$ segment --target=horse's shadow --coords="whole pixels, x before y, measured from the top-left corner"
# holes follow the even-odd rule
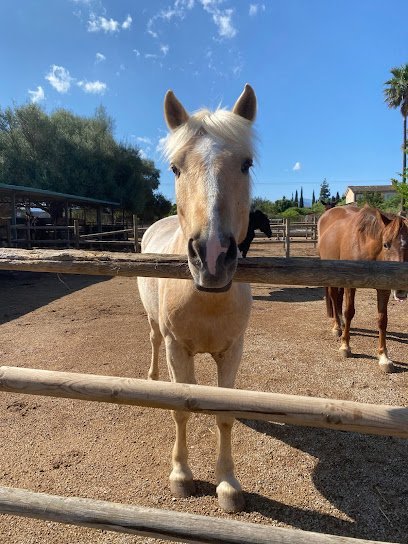
[[[239,420],[246,426],[316,457],[319,461],[313,472],[312,480],[316,488],[331,504],[351,518],[354,521],[345,521],[330,515],[285,505],[252,493],[246,494],[249,511],[257,511],[266,516],[304,530],[351,536],[352,537],[403,542],[408,533],[408,515],[406,505],[408,498],[408,442],[396,438],[365,435],[321,429],[311,429],[288,425],[283,425],[251,420]]]
[[[305,302],[322,301],[324,296],[323,288],[317,287],[290,287],[288,288],[278,288],[271,290],[268,296],[263,295],[263,296],[254,295],[252,299],[256,300],[282,302]]]
[[[363,336],[375,338],[378,338],[378,331],[369,329],[352,327],[351,332],[351,336]],[[408,333],[388,331],[387,329],[386,335],[387,339],[392,340],[399,343],[408,344]]]

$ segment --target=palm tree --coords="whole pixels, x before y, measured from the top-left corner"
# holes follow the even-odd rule
[[[406,158],[407,142],[407,128],[408,106],[408,63],[397,68],[391,69],[392,78],[384,84],[389,86],[384,90],[385,100],[389,107],[394,109],[399,108],[403,117],[403,159],[402,182],[406,184],[407,172],[407,162]],[[405,203],[402,203],[403,209]]]

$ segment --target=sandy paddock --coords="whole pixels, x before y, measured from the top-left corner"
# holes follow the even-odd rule
[[[215,422],[211,416],[192,415],[189,425],[190,462],[198,484],[198,495],[188,499],[172,499],[167,485],[174,428],[170,413],[152,409],[0,393],[0,484],[67,496],[80,496],[274,525],[393,542],[408,543],[408,442],[404,440],[241,420],[235,423],[233,439],[237,474],[245,492],[247,511],[234,515],[225,514],[218,508],[215,496]],[[322,288],[253,285],[254,304],[237,383],[237,388],[408,406],[408,331],[407,304],[389,303],[388,341],[390,357],[398,364],[394,374],[384,375],[376,363],[376,316],[375,291],[358,290],[352,340],[353,358],[342,359],[326,318]],[[2,272],[0,276],[0,342],[1,364],[66,371],[146,378],[150,356],[147,320],[137,292],[136,279],[75,276]],[[151,539],[5,516],[0,518],[0,542],[9,544],[122,543],[158,542]],[[209,355],[196,357],[198,383],[215,385],[215,366]],[[283,255],[283,248],[258,239],[248,255]],[[293,245],[293,255],[314,255],[313,245]],[[162,379],[168,380],[163,351],[160,365]]]

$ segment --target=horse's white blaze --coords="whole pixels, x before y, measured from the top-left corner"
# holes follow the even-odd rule
[[[216,275],[216,262],[221,253],[226,253],[229,248],[221,245],[219,210],[218,202],[220,193],[219,188],[219,178],[216,171],[216,159],[224,147],[219,141],[209,136],[203,136],[197,144],[195,149],[202,158],[205,169],[205,183],[207,199],[206,205],[209,228],[208,237],[206,245],[206,260],[208,269],[211,275]]]

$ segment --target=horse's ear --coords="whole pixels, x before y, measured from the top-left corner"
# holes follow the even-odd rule
[[[245,118],[252,122],[255,119],[257,107],[257,101],[255,93],[251,86],[247,83],[242,93],[236,102],[232,110],[232,112]]]
[[[378,214],[380,218],[380,219],[384,225],[385,226],[391,223],[392,219],[383,214],[380,210],[377,209]]]
[[[165,96],[164,103],[164,113],[166,122],[170,130],[174,130],[180,126],[188,121],[189,116],[183,106],[171,90],[168,90]]]

